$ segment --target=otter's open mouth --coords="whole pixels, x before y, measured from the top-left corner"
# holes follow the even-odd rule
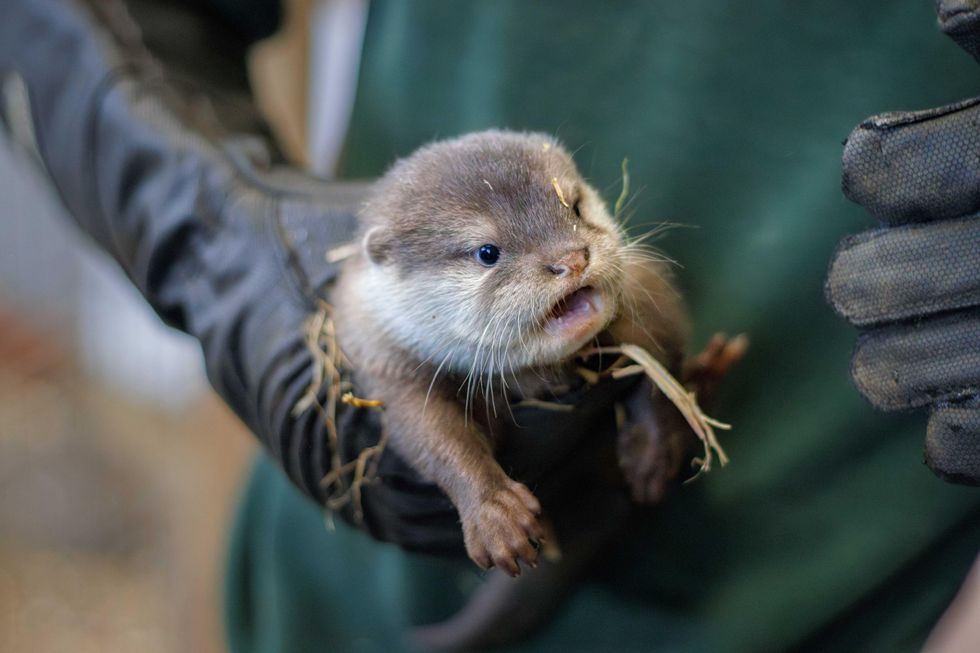
[[[605,306],[605,301],[601,293],[592,286],[585,286],[561,298],[546,316],[545,331],[551,335],[564,338],[577,339],[591,334],[597,327],[597,323],[602,320]]]

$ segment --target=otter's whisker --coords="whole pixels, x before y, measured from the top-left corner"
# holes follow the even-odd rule
[[[422,414],[424,416],[432,390],[436,382],[440,372],[443,368],[448,360],[455,354],[457,347],[448,352],[434,372],[432,379],[428,387],[423,405]]]

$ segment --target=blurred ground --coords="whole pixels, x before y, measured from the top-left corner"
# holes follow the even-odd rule
[[[116,266],[75,228],[35,159],[26,95],[15,79],[1,79],[0,92],[13,132],[0,131],[0,652],[214,652],[226,650],[221,623],[222,566],[235,500],[256,447],[253,437],[208,390],[197,342],[163,326]],[[307,31],[310,25],[354,20],[360,29],[334,28],[332,32],[360,34],[367,5],[361,0],[288,0],[286,29],[251,55],[254,88],[284,151],[299,163],[306,162]],[[345,74],[319,63],[315,79],[330,79],[317,97],[347,97],[338,110],[322,110],[314,128],[323,169],[331,169],[353,95],[360,39],[340,38],[341,48],[319,52],[319,59],[347,61]],[[130,2],[130,6],[159,13],[157,2]],[[163,12],[163,34],[173,36],[172,17]]]
[[[23,339],[8,319],[0,330],[0,431],[0,651],[62,652],[111,651],[223,651],[219,606],[221,563],[230,514],[251,443],[243,428],[216,401],[206,397],[178,414],[131,402],[84,377],[68,357],[32,356],[28,348],[13,356],[3,343]],[[33,345],[51,351],[46,338]]]
[[[75,233],[56,200],[13,145],[0,138],[0,652],[224,652],[220,613],[221,568],[234,502],[254,446],[252,436],[206,388],[195,343],[162,326],[120,274]]]

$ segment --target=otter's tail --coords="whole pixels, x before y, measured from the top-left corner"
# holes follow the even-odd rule
[[[501,646],[522,640],[551,618],[580,579],[587,573],[589,564],[624,526],[631,511],[630,501],[624,492],[580,492],[580,501],[564,504],[562,514],[554,514],[557,537],[561,547],[561,559],[555,563],[543,559],[536,569],[524,569],[522,575],[515,579],[497,570],[492,571],[461,610],[443,622],[414,628],[410,633],[411,640],[423,650],[444,652],[475,651]]]

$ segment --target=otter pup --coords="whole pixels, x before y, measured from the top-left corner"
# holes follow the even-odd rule
[[[535,543],[545,537],[539,501],[525,485],[509,477],[494,458],[495,442],[508,417],[501,405],[524,398],[549,397],[576,379],[576,354],[592,343],[631,342],[647,349],[673,370],[680,368],[686,328],[681,303],[664,262],[628,240],[596,191],[580,176],[569,153],[553,138],[543,134],[488,131],[430,144],[395,164],[375,186],[360,212],[362,250],[347,261],[333,296],[339,345],[353,366],[356,384],[363,395],[383,401],[390,446],[420,473],[437,484],[458,508],[468,556],[482,568],[497,567],[516,577],[521,562],[534,566],[539,555]],[[679,461],[669,464],[657,411],[648,386],[627,401],[628,420],[618,447],[625,476],[636,501],[657,501]]]

